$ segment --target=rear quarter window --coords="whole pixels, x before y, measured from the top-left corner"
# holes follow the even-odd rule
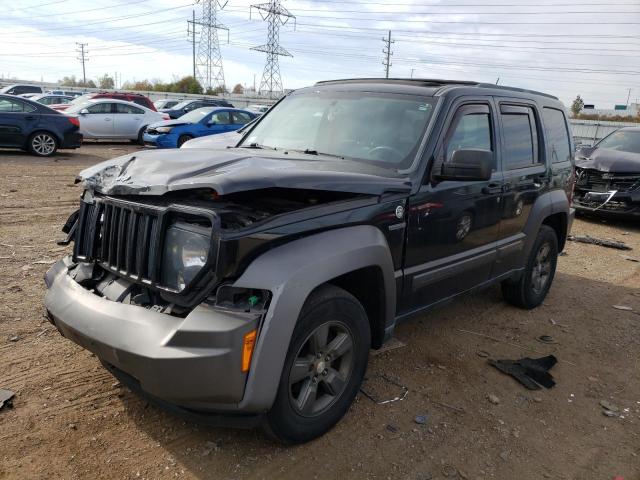
[[[559,163],[571,160],[571,146],[568,127],[565,115],[561,110],[545,107],[543,110],[543,119],[548,148],[551,153],[551,159],[552,163]]]

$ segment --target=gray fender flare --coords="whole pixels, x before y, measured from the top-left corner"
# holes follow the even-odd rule
[[[564,190],[554,190],[540,195],[533,206],[526,224],[524,230],[526,237],[523,259],[525,263],[533,246],[539,229],[545,219],[551,215],[558,213],[569,213],[570,209],[569,203],[566,194]]]
[[[386,239],[380,230],[372,226],[364,225],[327,231],[296,240],[266,252],[251,263],[234,285],[238,287],[270,290],[272,294],[271,302],[262,324],[253,354],[243,399],[238,406],[241,411],[256,412],[269,410],[275,399],[290,340],[304,302],[315,288],[338,276],[364,267],[377,266],[382,270],[386,297],[385,308],[385,328],[394,323],[396,303],[396,291],[392,258]]]

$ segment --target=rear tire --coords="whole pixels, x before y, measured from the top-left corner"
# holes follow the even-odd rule
[[[55,154],[58,148],[58,141],[54,134],[44,131],[39,131],[34,133],[29,137],[28,144],[28,151],[34,155],[41,157],[49,157]]]
[[[544,300],[552,284],[556,269],[558,252],[558,240],[554,229],[546,225],[542,225],[535,241],[522,276],[516,281],[508,280],[501,282],[503,296],[507,302],[515,306],[526,309],[532,309],[540,305]]]
[[[355,297],[344,290],[332,285],[324,285],[313,292],[305,303],[292,336],[282,373],[275,402],[266,416],[264,426],[268,434],[280,441],[289,444],[306,442],[322,435],[331,429],[347,412],[361,385],[367,366],[371,338],[369,322],[365,310]]]
[[[177,147],[180,148],[186,142],[194,138],[193,136],[189,135],[181,135],[178,139],[177,143]]]

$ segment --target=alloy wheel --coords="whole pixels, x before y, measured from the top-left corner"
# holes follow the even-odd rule
[[[55,150],[56,144],[55,139],[50,135],[45,133],[41,133],[34,136],[32,140],[32,147],[35,152],[40,155],[45,156],[52,154]]]
[[[540,247],[536,255],[531,275],[531,282],[533,291],[537,294],[540,294],[546,286],[550,278],[552,266],[551,250],[551,246],[545,242]]]
[[[354,344],[352,334],[344,324],[336,322],[327,322],[317,327],[307,338],[303,343],[295,358],[289,374],[289,399],[294,410],[302,416],[311,417],[319,415],[331,407],[343,393],[347,385],[353,369],[353,354]]]

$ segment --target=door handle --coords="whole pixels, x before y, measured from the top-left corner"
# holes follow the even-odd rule
[[[109,118],[105,118],[104,121],[111,121],[111,119]]]
[[[487,185],[489,186],[482,187],[481,192],[484,194],[494,194],[501,193],[503,190],[504,185],[499,183],[491,183]]]
[[[26,116],[25,119],[28,120],[32,120],[36,117],[30,115],[28,116]]]

